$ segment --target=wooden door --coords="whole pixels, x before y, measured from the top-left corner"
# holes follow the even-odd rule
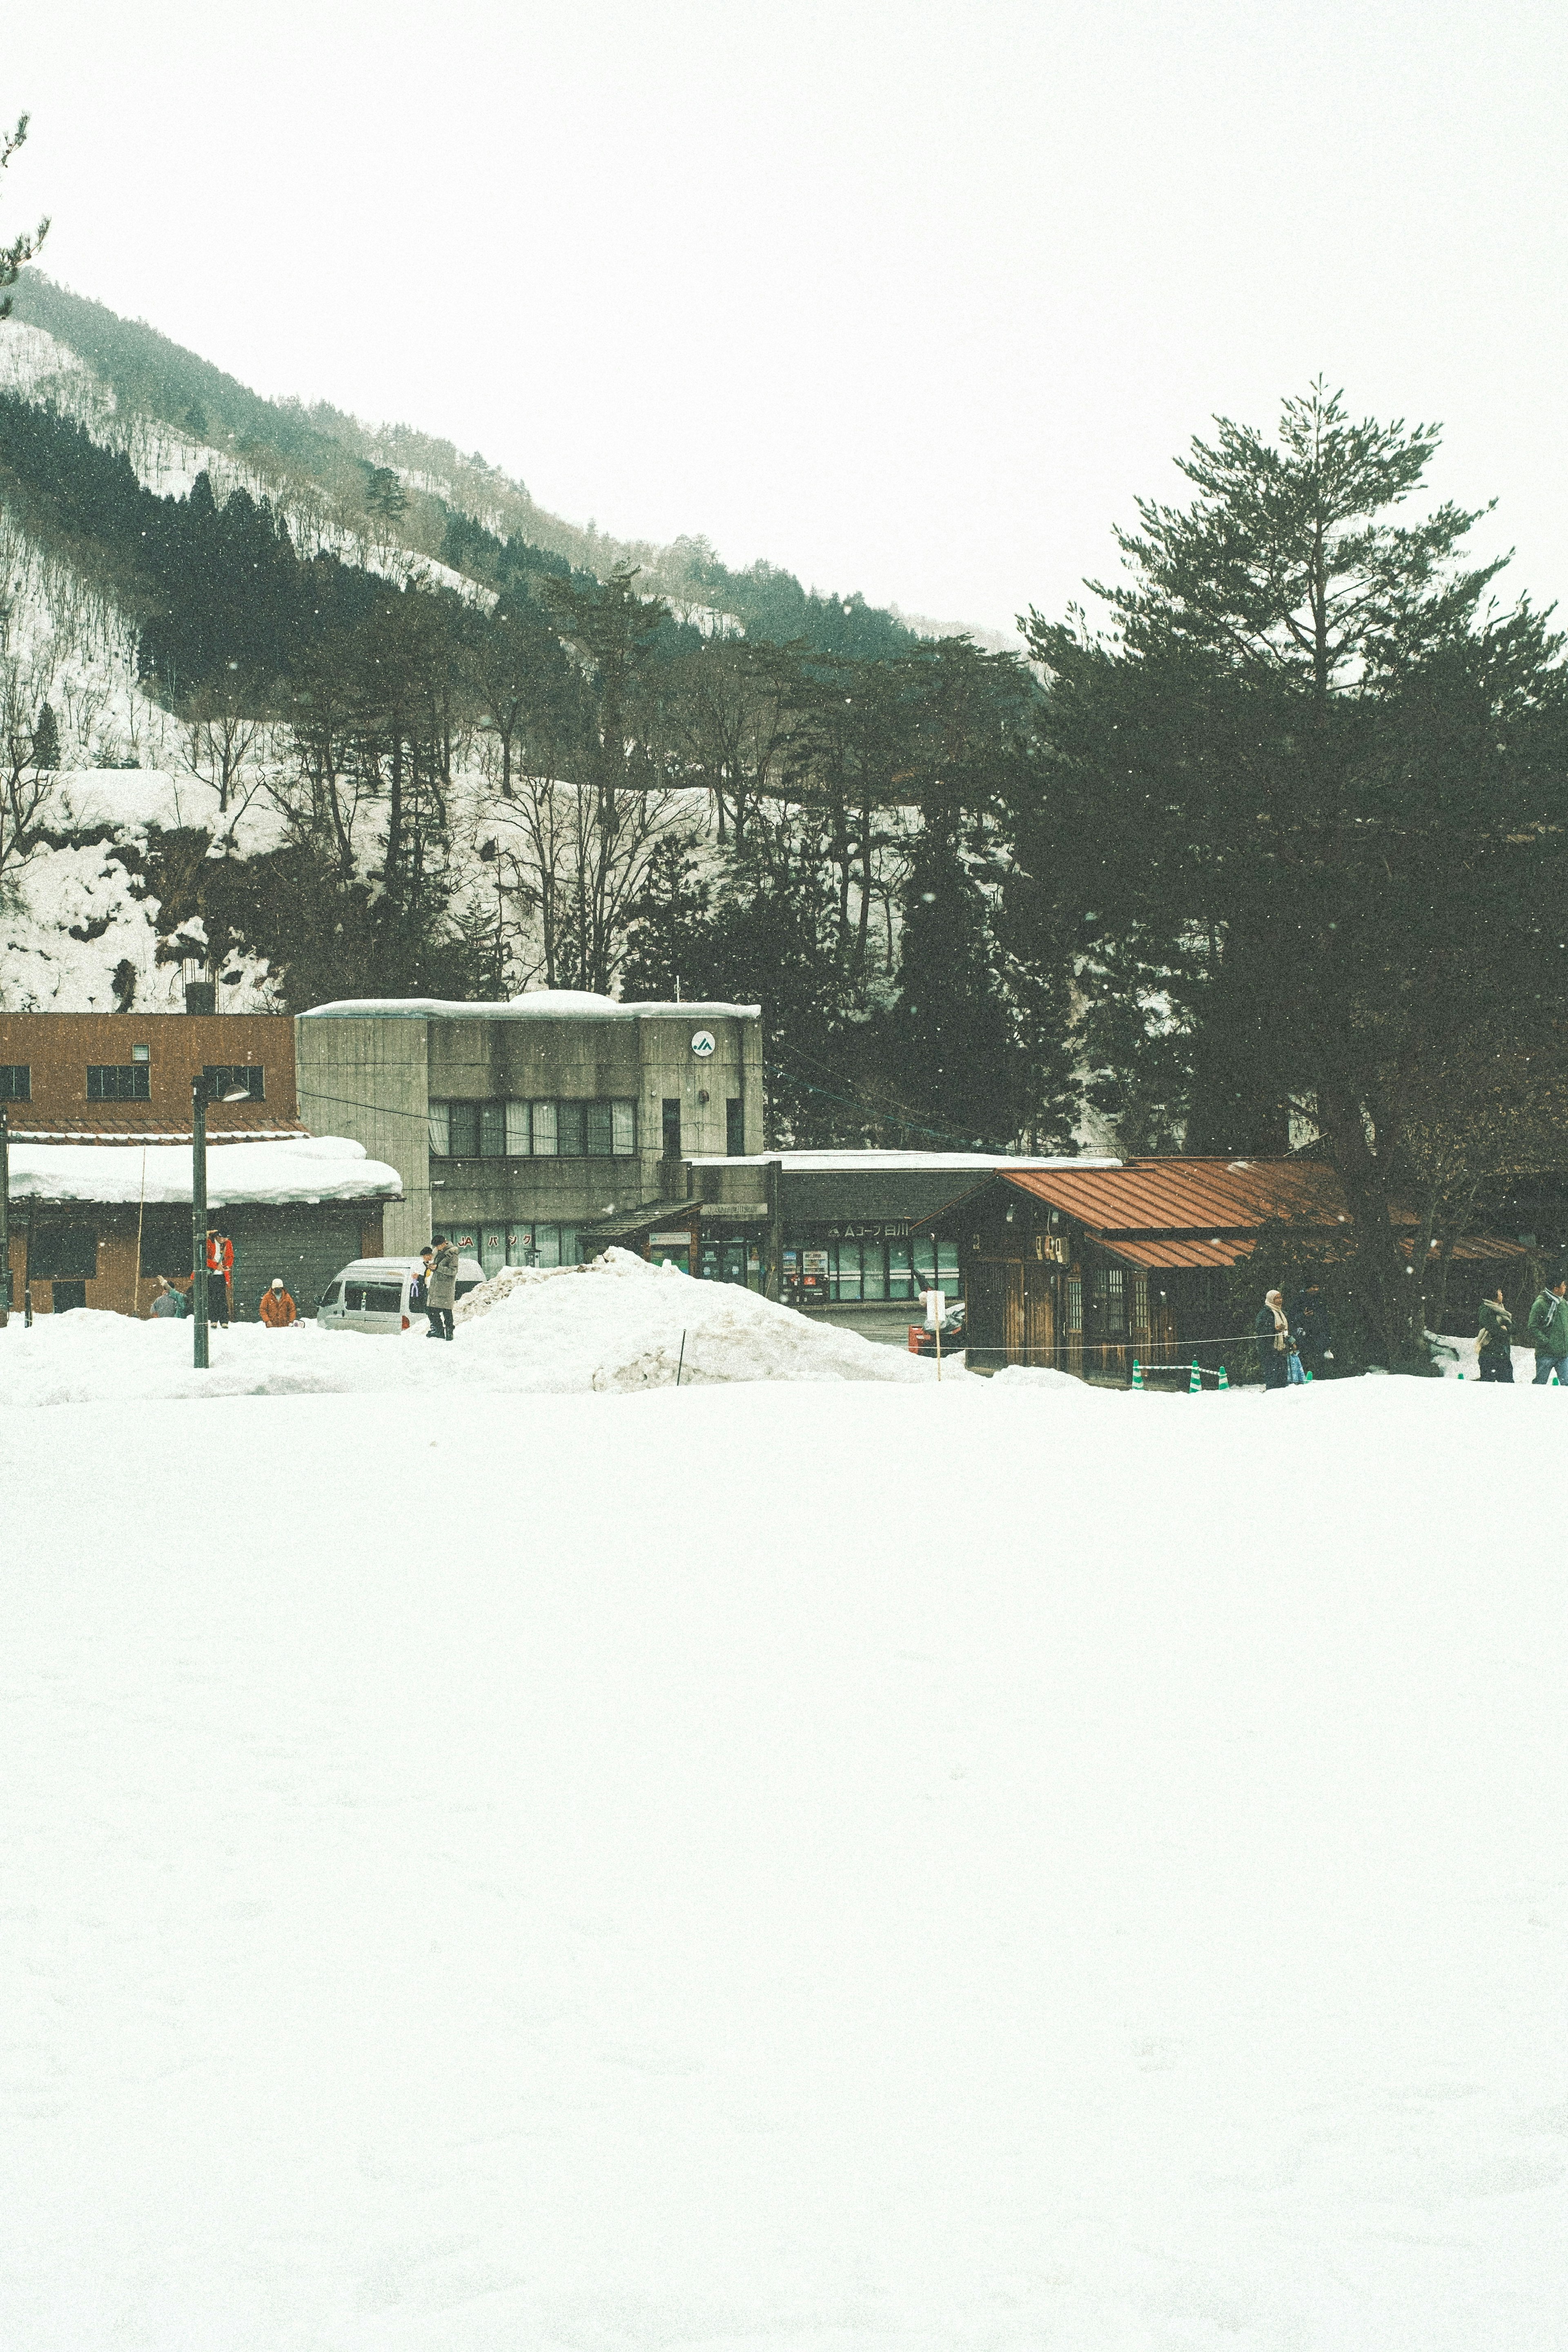
[[[1024,1265],[1013,1260],[1005,1265],[1006,1283],[1005,1327],[1005,1360],[1011,1364],[1028,1360],[1024,1352],[1026,1345]]]
[[[1031,1366],[1054,1366],[1056,1359],[1056,1268],[1044,1263],[1026,1263],[1024,1271],[1024,1360]]]

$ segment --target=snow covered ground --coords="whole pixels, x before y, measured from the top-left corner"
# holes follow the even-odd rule
[[[1563,1450],[1557,1393],[1385,1380],[1194,1399],[974,1380],[747,1379],[640,1394],[520,1393],[533,1318],[616,1298],[631,1327],[691,1284],[553,1276],[464,1323],[455,1345],[218,1333],[206,1402],[148,1393],[93,1316],[0,1333],[5,1741],[0,1921],[0,2342],[43,2352],[1453,2352],[1568,2346],[1563,2188],[1568,2147],[1565,1629],[1562,1538],[1543,1470]],[[358,1393],[222,1394],[261,1352],[368,1368]],[[91,1402],[24,1407],[18,1362],[70,1348]],[[166,1381],[188,1328],[119,1326]],[[558,1385],[581,1387],[588,1355],[561,1327]]]

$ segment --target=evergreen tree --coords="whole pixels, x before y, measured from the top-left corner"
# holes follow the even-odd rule
[[[15,286],[25,265],[36,257],[47,234],[50,221],[46,217],[33,232],[18,234],[8,245],[0,246],[0,321],[11,316],[13,299],[9,289]],[[30,120],[26,112],[20,116],[13,131],[0,139],[0,173],[26,142]]]
[[[37,771],[53,772],[58,769],[60,751],[58,721],[47,699],[41,706],[32,738],[32,763]]]
[[[1502,562],[1467,566],[1460,545],[1477,517],[1448,504],[1404,520],[1437,444],[1432,428],[1355,422],[1321,385],[1285,405],[1277,442],[1226,420],[1182,463],[1196,496],[1179,509],[1142,501],[1139,531],[1118,533],[1127,576],[1109,590],[1110,628],[1030,617],[1029,640],[1048,677],[1041,723],[1045,755],[1017,808],[1021,863],[1057,877],[1058,896],[1139,1017],[1118,1042],[1153,1075],[1144,1091],[1178,1108],[1191,1145],[1234,1153],[1282,1148],[1293,1121],[1313,1132],[1343,1180],[1391,1363],[1423,1365],[1424,1269],[1409,1276],[1388,1213],[1409,1181],[1408,1112],[1500,1023],[1552,1066],[1568,1013],[1568,949],[1560,915],[1568,855],[1568,706],[1558,640],[1526,601],[1501,608],[1489,593]]]

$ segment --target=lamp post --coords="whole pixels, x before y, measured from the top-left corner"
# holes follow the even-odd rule
[[[205,1072],[192,1077],[193,1127],[192,1227],[194,1325],[194,1368],[209,1369],[209,1345],[207,1304],[206,1230],[207,1210],[206,1176],[206,1108],[213,1097]],[[248,1099],[247,1088],[230,1088],[219,1099],[226,1104]]]

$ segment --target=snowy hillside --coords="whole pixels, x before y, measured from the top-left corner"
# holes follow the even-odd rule
[[[1204,1400],[959,1385],[736,1385],[627,1397],[449,1391],[68,1405],[12,1415],[5,1494],[5,2231],[0,2336],[27,2351],[511,2352],[521,2346],[648,2352],[1463,2352],[1563,2344],[1562,2188],[1568,2151],[1561,2021],[1568,1980],[1560,1793],[1568,1770],[1560,1563],[1538,1528],[1542,1451],[1557,1444],[1557,1393],[1392,1381]],[[229,1504],[189,1508],[192,1461],[229,1466]],[[86,1462],[112,1514],[86,1520],[61,1461]]]

